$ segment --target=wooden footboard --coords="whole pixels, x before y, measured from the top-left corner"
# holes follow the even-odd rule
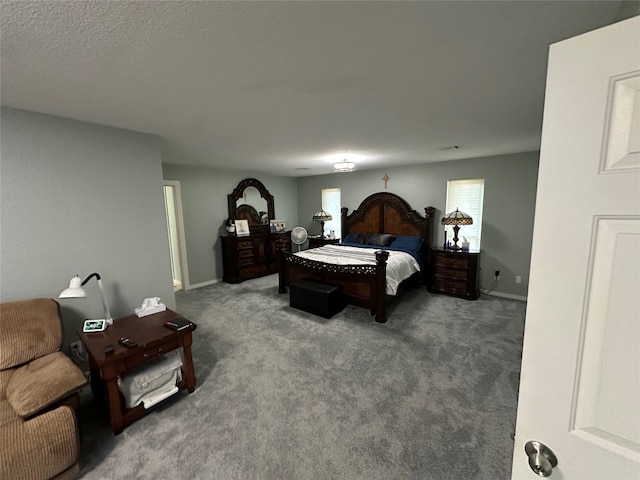
[[[325,284],[342,286],[347,302],[356,305],[370,309],[372,315],[375,315],[375,322],[386,323],[386,264],[389,254],[385,251],[376,252],[376,265],[335,265],[306,259],[281,250],[280,254],[279,277],[279,293],[287,293],[286,285],[305,278],[314,280]]]

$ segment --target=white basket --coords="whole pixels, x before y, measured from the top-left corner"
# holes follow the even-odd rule
[[[124,397],[127,408],[133,408],[143,402],[146,409],[178,391],[176,384],[181,378],[182,357],[179,350],[176,350],[155,358],[144,365],[129,372],[117,380],[118,386]]]

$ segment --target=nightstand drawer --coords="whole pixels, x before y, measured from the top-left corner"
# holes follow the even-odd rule
[[[446,268],[436,265],[434,269],[433,273],[435,277],[448,278],[467,279],[469,274],[467,269],[455,268]]]
[[[435,289],[445,291],[453,289],[454,290],[466,291],[467,287],[467,283],[466,280],[459,280],[440,278],[434,278],[434,285]]]
[[[459,257],[455,257],[442,255],[434,255],[434,266],[448,266],[466,268],[468,265],[468,258],[463,256]]]

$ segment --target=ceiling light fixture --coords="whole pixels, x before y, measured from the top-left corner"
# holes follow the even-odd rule
[[[346,159],[345,159],[340,162],[334,164],[334,172],[351,172],[353,171],[355,167],[355,163],[347,161]]]

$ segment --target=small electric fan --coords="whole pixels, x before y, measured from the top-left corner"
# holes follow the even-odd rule
[[[306,229],[302,227],[296,227],[291,231],[291,236],[292,242],[298,246],[298,252],[300,252],[301,247],[299,246],[307,240],[308,235]]]

